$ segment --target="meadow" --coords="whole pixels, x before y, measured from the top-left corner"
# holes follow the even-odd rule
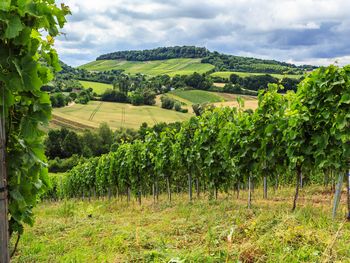
[[[129,128],[138,129],[144,121],[150,125],[151,125],[161,122],[165,122],[167,123],[187,120],[194,114],[188,113],[181,113],[171,110],[166,110],[156,106],[134,106],[130,104],[122,103],[101,102],[97,101],[90,101],[87,105],[77,104],[62,108],[55,108],[53,111],[53,124],[57,126],[66,126],[74,129],[97,128],[101,123],[106,122],[112,129]]]
[[[83,86],[83,87],[87,89],[88,88],[92,88],[94,93],[95,92],[97,95],[101,95],[108,89],[112,89],[114,85],[102,83],[97,82],[85,81],[79,81]]]
[[[350,225],[343,220],[345,210],[345,194],[336,220],[331,219],[332,193],[324,188],[309,186],[301,190],[297,211],[290,212],[294,188],[285,188],[274,191],[270,189],[268,199],[262,199],[262,189],[256,188],[253,194],[253,208],[247,209],[247,191],[241,191],[238,198],[233,192],[219,194],[219,200],[208,202],[208,197],[202,194],[191,203],[187,202],[187,196],[183,194],[174,194],[172,203],[166,202],[166,195],[161,195],[158,203],[153,203],[153,197],[145,198],[141,207],[133,198],[129,204],[125,199],[110,199],[75,200],[52,202],[46,201],[38,205],[34,210],[36,221],[33,227],[26,226],[17,251],[12,262],[172,262],[334,262],[350,262]]]
[[[132,74],[142,73],[142,74],[155,76],[157,75],[168,74],[169,76],[173,76],[177,74],[182,75],[187,75],[191,74],[195,72],[201,73],[205,73],[214,68],[212,64],[201,63],[200,59],[182,58],[177,59],[159,60],[141,62],[141,61],[112,60],[100,60],[91,62],[86,64],[79,67],[90,71],[98,71],[119,70],[123,70],[127,73]]]
[[[226,71],[219,71],[211,74],[211,76],[216,76],[224,78],[229,79],[229,78],[231,74],[235,74],[243,78],[246,77],[251,76],[255,76],[268,74],[278,79],[282,79],[286,77],[290,78],[294,78],[298,79],[303,76],[301,75],[282,74],[263,73],[258,73],[244,72]]]

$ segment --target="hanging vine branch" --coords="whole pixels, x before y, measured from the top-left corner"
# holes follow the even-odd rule
[[[33,224],[33,218],[32,209],[35,205],[39,196],[44,190],[48,184],[46,162],[42,141],[44,133],[41,129],[41,125],[48,123],[51,115],[51,104],[48,94],[40,90],[42,86],[52,80],[54,72],[60,69],[57,54],[53,47],[55,36],[59,35],[59,29],[63,27],[66,21],[65,16],[70,13],[69,8],[63,4],[59,8],[51,0],[1,0],[0,5],[0,93],[4,95],[0,97],[2,131],[6,136],[2,146],[6,151],[5,159],[2,165],[6,164],[7,174],[2,173],[2,183],[6,182],[5,187],[8,191],[4,202],[8,202],[8,211],[0,211],[5,216],[0,219],[3,224],[9,217],[9,235],[15,232],[22,234],[24,223]],[[8,262],[8,247],[6,251],[0,251],[2,262]],[[1,205],[0,209],[6,209],[7,205]],[[6,232],[2,228],[1,233]]]

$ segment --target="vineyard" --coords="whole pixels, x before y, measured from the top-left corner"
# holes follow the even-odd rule
[[[216,199],[219,193],[234,190],[238,196],[241,189],[248,189],[248,207],[252,206],[252,188],[263,185],[264,198],[268,198],[268,186],[295,186],[294,200],[289,206],[293,211],[296,209],[300,187],[304,185],[317,184],[332,185],[333,189],[338,188],[334,206],[337,207],[341,188],[348,166],[350,151],[348,128],[350,93],[349,67],[340,68],[332,66],[314,71],[300,85],[297,93],[278,94],[279,85],[270,85],[268,90],[259,92],[259,104],[256,110],[244,110],[242,99],[238,108],[218,108],[206,111],[202,116],[193,118],[183,123],[180,131],[167,130],[159,134],[149,133],[144,141],[138,140],[120,145],[116,150],[100,157],[91,159],[73,168],[64,179],[56,183],[53,192],[48,195],[55,198],[69,197],[125,195],[128,201],[134,194],[141,205],[143,195],[151,194],[156,203],[159,193],[167,192],[167,200],[171,203],[173,192],[186,191],[190,202],[195,194],[206,193],[210,199]]]
[[[327,67],[299,66],[282,62],[227,55],[191,46],[160,48],[151,50],[114,52],[100,56],[98,60],[74,69],[61,62],[54,47],[56,37],[65,35],[63,28],[71,12],[67,5],[51,0],[0,0],[0,263],[19,262],[242,262],[350,262],[350,73],[350,66],[331,65]],[[98,95],[112,85],[101,82],[113,83],[125,100],[116,100],[118,94],[115,88],[113,102],[93,101],[89,89],[73,92],[91,86]],[[195,31],[197,22],[202,15],[207,16],[204,10],[185,12],[183,18],[190,19]],[[72,56],[85,54],[85,49],[70,42],[72,48],[59,48]],[[54,127],[65,127],[79,131],[81,135],[67,129],[46,132],[50,123]],[[132,10],[125,3],[124,12],[140,16],[138,9]],[[101,5],[101,10],[106,9],[117,19],[122,18],[111,8]],[[163,31],[180,32],[168,29],[171,25],[166,21]],[[147,30],[147,18],[138,32]],[[214,72],[215,82],[226,82],[213,86],[214,79],[208,75]],[[301,80],[291,79],[309,71]],[[243,71],[226,80],[229,73]],[[147,102],[155,99],[157,93],[157,106]],[[129,92],[132,104],[125,103]],[[165,7],[162,20],[168,16]],[[223,13],[213,10],[221,19]],[[290,79],[281,79],[285,72]],[[182,25],[180,16],[175,23]],[[63,37],[56,43],[62,46]],[[81,43],[88,43],[92,35]],[[140,38],[139,46],[146,45]],[[80,9],[77,1],[74,11]],[[275,74],[276,79],[264,73]],[[120,75],[122,70],[130,76]],[[128,90],[136,84],[138,89]],[[65,72],[59,75],[62,65]],[[112,34],[120,38],[124,34]],[[226,39],[220,34],[220,42]],[[150,81],[141,74],[149,75]],[[99,50],[108,50],[104,45]],[[150,10],[146,4],[142,9]],[[97,21],[107,23],[109,19]]]

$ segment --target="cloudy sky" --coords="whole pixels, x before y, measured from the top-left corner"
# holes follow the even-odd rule
[[[163,46],[184,45],[206,46],[211,51],[217,51],[229,54],[275,59],[300,64],[306,63],[310,64],[321,65],[337,62],[342,65],[350,63],[350,0],[197,0],[56,0],[70,6],[72,13],[63,31],[65,34],[58,38],[55,45],[63,61],[71,65],[76,66],[90,61],[102,54],[120,50],[147,49]]]

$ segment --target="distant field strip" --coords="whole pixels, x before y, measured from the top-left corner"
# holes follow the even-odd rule
[[[181,121],[189,119],[194,114],[188,113],[179,113],[173,110],[168,110],[155,106],[134,106],[130,104],[106,102],[91,101],[83,107],[79,103],[68,107],[60,108],[55,108],[53,112],[55,117],[52,123],[56,126],[60,126],[60,124],[69,125],[76,127],[77,129],[92,128],[97,128],[99,124],[105,122],[113,129],[119,129],[120,127],[138,129],[144,121],[145,122],[151,125],[162,122],[170,123],[171,122]],[[56,118],[60,118],[60,121]]]
[[[195,72],[201,73],[205,73],[214,68],[214,66],[210,64],[200,62],[200,59],[182,58],[178,59],[159,60],[151,61],[143,61],[145,62],[137,61],[113,60],[102,60],[94,61],[79,67],[87,70],[94,71],[122,70],[124,69],[126,73],[135,74],[140,73],[148,75],[158,75],[167,74],[173,76],[177,74],[182,75],[187,75],[191,74]]]
[[[253,76],[264,75],[268,74],[276,78],[281,79],[286,78],[284,77],[300,79],[299,78],[303,76],[302,75],[298,75],[284,74],[286,75],[280,74],[261,73],[239,72],[229,72],[223,71],[221,72],[215,72],[210,75],[212,76],[216,76],[224,78],[229,79],[229,78],[231,74],[235,74],[241,77]]]
[[[92,129],[96,128],[96,127],[88,125],[75,121],[71,120],[73,119],[66,118],[53,114],[52,117],[51,124],[55,125],[54,126],[66,128],[71,129],[78,131],[82,131],[86,129]]]
[[[99,95],[103,94],[107,89],[112,89],[114,85],[102,83],[97,82],[83,81],[79,81],[83,86],[83,87],[87,89],[88,88],[92,88],[94,92],[98,94]]]
[[[169,93],[190,102],[193,104],[198,103],[212,103],[225,101],[225,99],[216,93],[207,91],[199,90],[176,90]]]

